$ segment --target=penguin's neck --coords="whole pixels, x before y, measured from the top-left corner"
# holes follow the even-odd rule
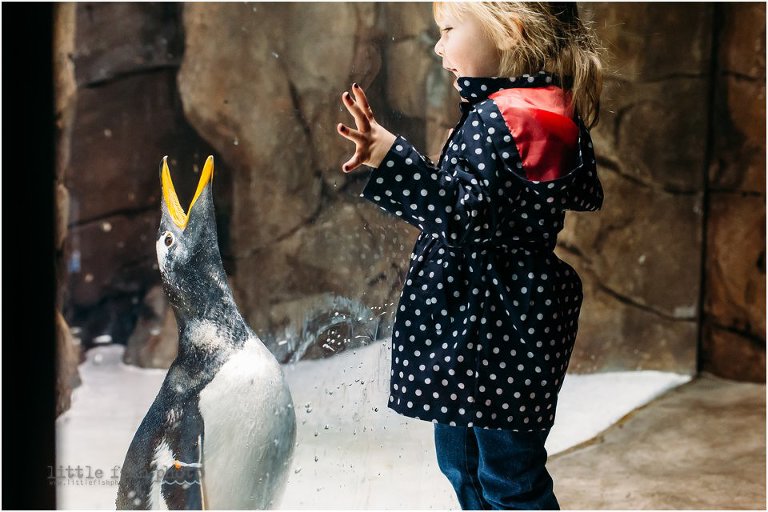
[[[250,329],[237,308],[232,292],[228,284],[226,275],[222,269],[203,273],[195,278],[185,279],[183,288],[183,298],[178,294],[170,302],[175,314],[182,342],[187,339],[196,340],[195,330],[199,329],[201,325],[215,326],[221,343],[237,346],[241,345],[250,335]]]

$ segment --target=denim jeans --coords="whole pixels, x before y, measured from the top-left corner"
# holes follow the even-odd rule
[[[438,464],[441,470],[454,487],[462,509],[483,510],[502,510],[516,509],[535,510],[540,509],[559,510],[559,505],[553,492],[553,481],[545,467],[547,455],[544,445],[550,431],[520,432],[449,426],[435,423],[435,440]]]

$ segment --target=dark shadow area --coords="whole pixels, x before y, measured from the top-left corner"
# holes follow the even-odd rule
[[[3,23],[3,160],[3,342],[3,491],[2,508],[7,509],[55,509],[55,488],[48,479],[49,470],[55,463],[54,405],[55,373],[54,299],[55,293],[53,246],[54,109],[53,104],[52,47],[53,5],[48,3],[11,3],[2,5]]]

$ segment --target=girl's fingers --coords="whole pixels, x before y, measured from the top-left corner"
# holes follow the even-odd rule
[[[354,170],[360,166],[360,160],[356,152],[356,154],[342,166],[342,170],[346,173],[350,172]]]
[[[344,165],[342,169],[346,172],[349,172],[359,167],[363,164],[366,159],[362,150],[358,145],[354,154]]]
[[[337,125],[338,132],[344,137],[358,144],[368,144],[368,138],[363,134],[357,130],[350,128],[346,126],[341,123]]]
[[[347,127],[340,122],[337,126],[337,131],[346,138],[353,141],[356,145],[355,152],[352,158],[345,163],[342,167],[343,172],[350,172],[360,166],[364,160],[363,156],[364,150],[368,144],[367,138],[362,134],[356,130]]]
[[[354,97],[345,91],[342,95],[342,102],[352,116],[354,117],[357,129],[350,128],[341,123],[337,124],[337,131],[344,137],[354,142],[356,146],[355,154],[345,163],[342,165],[342,169],[346,174],[360,167],[365,160],[364,155],[370,148],[370,142],[369,138],[366,134],[371,128],[371,121],[373,121],[373,113],[366,96],[361,87],[357,84],[353,84]]]
[[[360,107],[369,121],[373,120],[374,116],[366,95],[361,87],[357,83],[353,83],[353,90],[360,106]]]
[[[366,115],[357,103],[347,91],[342,95],[343,103],[355,119],[358,130],[365,132],[370,129],[370,124]]]

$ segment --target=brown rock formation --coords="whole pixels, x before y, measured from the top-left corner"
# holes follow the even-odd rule
[[[766,236],[765,232],[766,178],[765,143],[765,4],[737,4],[717,5],[719,23],[716,79],[713,109],[712,155],[709,170],[709,195],[707,221],[704,328],[702,335],[701,369],[729,378],[765,383],[765,313],[766,309],[765,258]]]
[[[178,353],[178,329],[174,314],[164,294],[162,286],[155,286],[145,295],[137,323],[126,345],[126,349],[123,356],[123,362],[145,368],[169,368]]]
[[[179,87],[187,116],[200,133],[216,147],[233,169],[232,246],[237,268],[235,286],[241,308],[250,323],[280,357],[315,340],[322,345],[333,330],[334,322],[310,328],[343,298],[349,301],[351,310],[360,312],[394,302],[396,283],[407,262],[407,252],[416,233],[394,223],[380,230],[381,218],[357,198],[362,174],[345,176],[339,171],[349,147],[335,132],[336,123],[346,118],[340,111],[340,93],[355,80],[366,86],[378,75],[381,59],[376,24],[381,6],[370,4],[189,4],[183,13],[186,42],[185,58],[179,74]],[[387,110],[374,86],[370,97],[377,112]],[[367,320],[354,321],[360,331],[371,332]]]
[[[79,340],[76,342],[70,331],[69,327],[61,314],[56,311],[55,318],[57,367],[56,378],[56,417],[70,408],[72,391],[76,387],[80,385],[81,381],[78,369],[81,355]]]
[[[190,201],[202,162],[211,151],[185,121],[176,89],[176,73],[184,43],[180,31],[180,4],[113,4],[81,3],[58,6],[56,63],[58,131],[57,172],[60,196],[68,198],[69,208],[58,217],[68,228],[60,260],[59,281],[63,311],[71,325],[80,327],[84,344],[89,347],[94,337],[108,333],[114,342],[125,342],[133,329],[144,292],[159,281],[154,254],[154,241],[159,215],[159,194],[158,163],[167,154],[182,201]],[[228,174],[224,164],[218,166],[222,177],[217,179],[218,213],[226,227],[228,210]],[[228,230],[222,227],[219,235],[226,247]],[[58,205],[60,210],[66,206],[63,200]]]
[[[74,47],[74,18],[75,10],[73,4],[59,4],[54,9],[54,57],[53,68],[56,93],[55,97],[56,125],[56,171],[54,188],[55,206],[54,242],[55,254],[55,270],[57,280],[55,302],[56,307],[54,324],[56,340],[56,417],[70,408],[72,390],[81,383],[78,370],[81,353],[79,339],[77,344],[61,312],[65,294],[65,268],[64,247],[68,232],[70,204],[69,191],[62,182],[63,172],[69,159],[70,135],[73,121],[74,95],[76,88],[72,66],[68,56]]]
[[[559,243],[564,259],[575,265],[585,281],[585,302],[574,354],[573,371],[648,369],[696,373],[696,343],[700,289],[704,180],[712,14],[711,6],[696,4],[581,4],[585,18],[595,20],[595,30],[609,52],[600,123],[593,132],[600,173],[606,199],[599,215],[569,214]]]

